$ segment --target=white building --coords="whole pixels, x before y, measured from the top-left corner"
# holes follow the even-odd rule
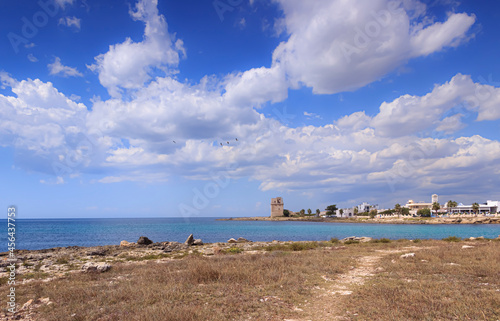
[[[498,211],[500,207],[500,201],[493,201],[489,200],[485,203],[481,204],[479,204],[479,207],[478,214],[491,214],[498,213]],[[465,213],[470,214],[474,213],[473,206],[471,205],[465,205],[461,203],[456,207],[452,208],[451,207],[450,211],[452,214]]]

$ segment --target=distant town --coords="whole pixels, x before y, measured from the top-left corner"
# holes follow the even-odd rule
[[[444,203],[439,203],[439,198],[437,194],[433,194],[430,199],[430,202],[416,202],[409,200],[405,205],[397,204],[391,209],[380,209],[378,204],[371,204],[364,202],[356,206],[345,208],[337,208],[336,204],[329,205],[326,209],[322,210],[302,209],[298,211],[292,211],[286,208],[282,197],[271,198],[271,218],[282,217],[297,217],[306,216],[325,217],[352,218],[360,216],[365,216],[373,218],[400,217],[428,217],[473,216],[483,215],[484,216],[497,216],[500,202],[488,200],[483,203],[474,203],[469,205],[457,202],[453,200],[449,200]]]

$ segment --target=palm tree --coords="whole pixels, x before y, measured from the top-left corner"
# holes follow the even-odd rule
[[[307,212],[310,216],[312,212],[312,210],[310,208],[307,210]]]
[[[319,209],[316,209],[316,217],[319,217],[321,212]]]
[[[339,212],[341,217],[342,217],[344,212],[343,209],[340,209]]]
[[[477,215],[478,212],[480,207],[478,203],[477,202],[472,204],[472,208],[473,212]]]
[[[303,209],[300,210],[300,215],[303,216],[305,215],[305,210]]]
[[[394,208],[394,209],[396,212],[397,214],[398,212],[398,217],[400,217],[401,211],[401,205],[398,203],[397,203]]]
[[[435,201],[432,205],[432,210],[434,210],[436,215],[437,215],[438,211],[440,208],[440,204],[436,202]]]
[[[458,203],[457,205],[457,202],[450,200],[447,202],[448,212],[449,213],[451,208],[453,208],[457,207]]]
[[[358,208],[359,207],[354,207],[354,215],[357,215],[359,211]]]

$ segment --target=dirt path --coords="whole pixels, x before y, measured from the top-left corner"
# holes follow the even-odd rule
[[[285,319],[285,321],[321,321],[344,320],[351,320],[340,313],[343,301],[348,300],[350,295],[352,294],[356,287],[363,285],[368,278],[374,275],[378,268],[378,264],[384,256],[395,253],[406,253],[423,249],[415,247],[404,247],[406,248],[391,250],[378,250],[371,255],[365,256],[358,258],[358,265],[346,273],[338,275],[335,279],[331,279],[327,276],[323,276],[326,282],[324,286],[315,288],[316,294],[314,298],[302,306],[295,308],[303,317],[296,319]]]

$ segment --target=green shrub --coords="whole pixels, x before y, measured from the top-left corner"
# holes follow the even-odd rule
[[[238,247],[230,247],[232,248],[224,249],[222,252],[226,254],[238,254],[244,251],[242,250],[244,249],[242,249]]]
[[[345,244],[356,244],[361,243],[357,240],[348,240],[343,243]]]
[[[446,238],[441,239],[444,241],[451,242],[460,242],[461,240],[461,238],[454,236],[450,236]]]
[[[429,209],[421,209],[417,211],[417,215],[421,216],[422,217],[431,217],[431,210]]]
[[[419,243],[422,241],[419,239],[414,239],[413,242],[415,243]]]
[[[332,243],[339,243],[339,239],[337,238],[331,238],[330,241]]]

